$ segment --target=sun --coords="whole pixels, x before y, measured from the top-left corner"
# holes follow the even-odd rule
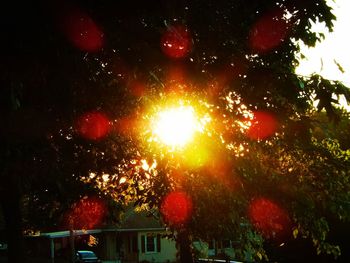
[[[193,107],[189,106],[182,106],[177,107],[169,108],[159,111],[155,120],[153,127],[153,133],[156,138],[161,142],[168,146],[173,148],[178,147],[183,147],[190,142],[194,135],[198,130],[199,122],[197,118]]]

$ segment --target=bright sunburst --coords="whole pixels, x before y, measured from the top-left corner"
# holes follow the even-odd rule
[[[198,129],[199,123],[195,114],[193,107],[189,106],[178,106],[180,107],[169,108],[159,112],[155,121],[153,129],[153,134],[163,143],[171,147],[182,147],[189,142],[192,138],[194,134]]]

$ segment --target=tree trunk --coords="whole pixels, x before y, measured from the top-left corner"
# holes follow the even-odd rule
[[[179,257],[179,262],[194,263],[194,260],[192,250],[192,244],[188,233],[187,230],[181,230],[178,232],[177,239],[177,243],[179,250],[178,259]]]

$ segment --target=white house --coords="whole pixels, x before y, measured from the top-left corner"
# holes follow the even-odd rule
[[[120,257],[124,260],[122,261],[131,263],[136,262],[153,262],[157,263],[176,262],[176,244],[174,240],[166,237],[169,233],[161,223],[152,216],[147,216],[145,212],[135,212],[133,211],[126,214],[125,218],[121,226],[118,230],[118,238],[120,242]]]

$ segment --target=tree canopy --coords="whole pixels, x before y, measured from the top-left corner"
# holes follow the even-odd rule
[[[52,2],[14,3],[2,19],[4,24],[6,52],[2,69],[1,109],[4,117],[1,133],[2,179],[9,190],[20,183],[28,202],[44,203],[41,207],[58,213],[86,195],[109,196],[119,203],[133,202],[146,209],[158,209],[162,219],[174,232],[177,238],[208,240],[223,237],[237,241],[236,252],[237,259],[252,261],[267,259],[263,244],[268,242],[278,245],[294,238],[310,239],[318,253],[340,254],[339,247],[328,242],[327,235],[332,227],[329,222],[347,221],[350,215],[349,184],[350,150],[343,134],[348,134],[349,115],[336,107],[336,96],[344,95],[350,101],[348,88],[338,82],[326,80],[320,76],[304,77],[296,75],[298,40],[312,47],[323,35],[311,32],[311,22],[323,22],[331,30],[335,18],[324,0],[302,1],[296,0],[268,1],[129,1],[122,4],[116,1],[56,1]],[[191,107],[200,120],[192,143],[178,149],[162,144],[152,128],[159,112],[166,107]],[[342,127],[341,132],[331,126],[337,123]],[[1,188],[4,200],[9,192]],[[314,106],[314,99],[319,99],[318,110]],[[323,112],[328,116],[325,122]]]

